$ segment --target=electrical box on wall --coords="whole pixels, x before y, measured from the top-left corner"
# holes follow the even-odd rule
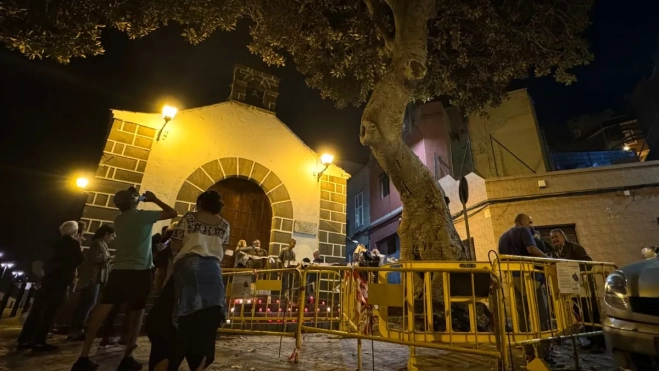
[[[547,184],[545,180],[538,180],[538,187],[541,188],[546,188],[547,186]]]

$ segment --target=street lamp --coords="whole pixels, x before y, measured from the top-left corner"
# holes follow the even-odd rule
[[[81,189],[85,189],[88,185],[89,184],[89,180],[85,177],[80,177],[76,179],[76,186]]]
[[[13,278],[17,278],[24,275],[24,272],[22,271],[15,271],[13,273],[12,271],[12,275],[15,277]]]
[[[320,181],[320,179],[329,166],[332,163],[334,159],[334,155],[326,153],[325,153],[320,156],[321,163],[325,166],[324,167],[317,175],[317,180]]]
[[[0,263],[0,267],[3,268],[2,275],[0,275],[0,279],[2,279],[3,278],[5,273],[7,269],[11,269],[14,265],[14,263],[10,262],[2,262],[4,263]]]
[[[159,141],[162,133],[167,123],[173,119],[177,113],[178,109],[174,107],[167,105],[165,105],[162,110],[162,114],[164,121],[164,123],[162,127],[158,133],[156,140]]]

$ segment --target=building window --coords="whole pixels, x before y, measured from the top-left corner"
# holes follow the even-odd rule
[[[381,240],[376,244],[378,250],[382,255],[399,257],[400,243],[399,236],[395,233]]]
[[[363,192],[359,192],[355,197],[355,228],[357,229],[363,226],[364,225],[363,214]]]
[[[383,172],[380,176],[380,182],[381,198],[384,198],[390,195],[390,185],[389,178],[387,174]]]

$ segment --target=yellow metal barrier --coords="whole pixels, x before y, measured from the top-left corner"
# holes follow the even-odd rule
[[[603,284],[607,275],[616,269],[612,263],[576,262],[572,261],[501,256],[492,262],[448,262],[442,261],[398,263],[377,268],[312,266],[293,269],[242,270],[230,269],[224,272],[229,323],[220,332],[288,336],[296,338],[296,346],[289,360],[298,361],[303,333],[322,333],[357,339],[358,369],[362,369],[361,346],[363,339],[405,345],[410,348],[409,371],[417,369],[416,346],[490,357],[497,361],[500,369],[507,369],[512,361],[512,347],[524,346],[527,350],[551,340],[598,335],[597,315],[603,295]],[[567,291],[569,272],[576,272],[578,284]]]
[[[548,353],[550,340],[575,339],[581,337],[593,337],[602,336],[601,327],[599,320],[604,294],[604,283],[607,276],[616,269],[614,263],[508,256],[500,256],[492,262],[492,270],[500,278],[506,321],[506,340],[509,346],[524,346],[526,353],[532,353],[534,345],[538,347],[537,352],[542,357]],[[578,368],[578,357],[576,353],[576,344],[573,343],[574,358]]]
[[[499,336],[503,331],[493,331],[498,322],[489,310],[491,284],[498,279],[493,274],[489,263],[442,262],[403,263],[376,268],[353,267],[310,267],[310,272],[339,272],[343,278],[340,288],[342,316],[340,330],[324,329],[316,327],[300,326],[302,331],[312,333],[322,333],[358,339],[358,356],[362,340],[372,340],[410,346],[409,370],[417,370],[416,346],[491,357],[503,363],[503,340]],[[487,325],[480,325],[479,314],[487,317]],[[361,357],[357,364],[361,370]],[[456,322],[463,327],[456,327]],[[455,322],[454,315],[459,317]]]

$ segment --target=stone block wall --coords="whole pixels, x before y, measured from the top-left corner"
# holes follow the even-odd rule
[[[142,181],[156,133],[155,129],[120,120],[114,120],[100,161],[94,179],[90,183],[87,193],[87,199],[82,218],[88,224],[85,233],[88,242],[93,233],[103,224],[112,224],[114,219],[118,212],[113,202],[113,195],[120,190],[133,186],[139,189]]]
[[[346,238],[346,209],[347,179],[327,175],[323,175],[320,180],[321,191],[319,227],[318,237],[319,241],[319,251],[326,263],[339,263],[345,261]]]

